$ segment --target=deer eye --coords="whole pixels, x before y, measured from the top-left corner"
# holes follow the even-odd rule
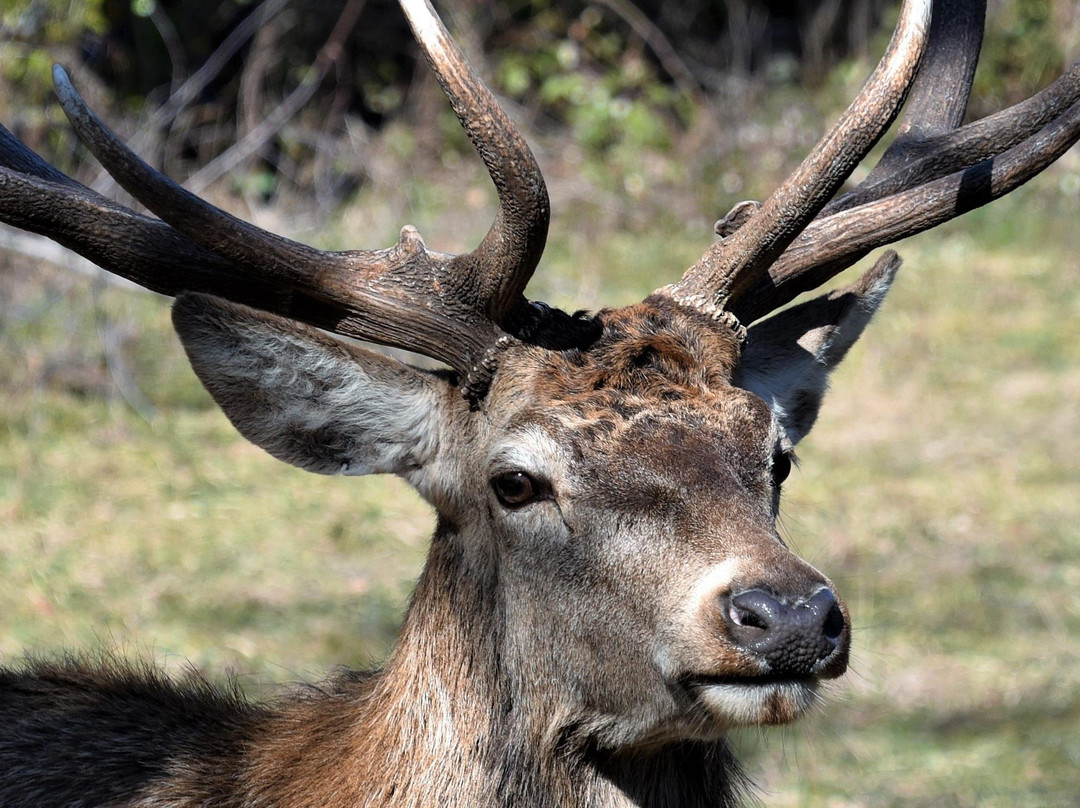
[[[778,452],[774,455],[771,471],[774,485],[778,487],[786,480],[790,473],[792,466],[792,459],[790,454],[786,452]]]
[[[491,486],[500,502],[505,508],[516,509],[538,500],[550,497],[550,488],[545,482],[538,480],[523,471],[511,471],[498,474],[491,479]]]

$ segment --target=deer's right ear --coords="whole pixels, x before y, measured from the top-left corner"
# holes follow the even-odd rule
[[[735,384],[760,396],[772,409],[782,430],[783,449],[791,449],[806,435],[816,420],[827,385],[828,376],[859,337],[882,302],[894,279],[901,262],[895,252],[889,251],[853,285],[794,306],[752,326],[736,373]]]
[[[325,474],[407,473],[419,469],[434,455],[449,382],[435,374],[418,370],[383,356],[333,340],[317,330],[286,319],[202,294],[185,294],[178,297],[173,308],[173,321],[196,375],[241,434],[276,457],[304,469]]]

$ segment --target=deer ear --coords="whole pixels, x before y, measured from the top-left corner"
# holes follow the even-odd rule
[[[435,374],[418,370],[383,356],[333,340],[317,330],[289,320],[203,294],[185,294],[176,298],[172,320],[197,376],[241,434],[276,457],[306,470],[327,474],[405,473],[419,469],[434,455],[442,400],[449,383]]]
[[[782,438],[787,449],[794,447],[809,431],[816,420],[827,385],[828,374],[837,366],[860,335],[882,302],[902,261],[890,250],[853,285],[795,306],[753,326],[748,330],[747,341],[733,383],[758,395],[770,405],[783,431]]]

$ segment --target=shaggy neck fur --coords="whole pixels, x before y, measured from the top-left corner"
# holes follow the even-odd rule
[[[442,524],[433,543],[430,561],[418,586],[400,641],[383,672],[367,679],[345,678],[334,692],[318,695],[285,708],[266,725],[250,756],[251,771],[271,785],[250,796],[251,804],[323,806],[349,795],[343,804],[405,808],[425,806],[572,808],[576,806],[716,808],[735,805],[745,782],[725,743],[684,743],[623,755],[601,751],[576,734],[566,707],[522,687],[523,672],[507,652],[502,632],[504,605],[489,598],[500,589],[478,578],[495,575],[493,569],[477,570],[460,549],[459,536]],[[320,727],[318,742],[311,742],[311,726]]]
[[[108,660],[29,661],[21,668],[0,671],[0,805],[99,806],[150,808],[330,808],[334,806],[392,806],[396,808],[663,808],[729,808],[737,803],[744,781],[724,742],[682,743],[622,754],[598,749],[564,704],[525,693],[529,664],[518,664],[507,653],[501,626],[502,604],[484,599],[496,589],[482,583],[494,571],[469,568],[457,535],[442,525],[396,650],[381,674],[346,673],[322,688],[308,688],[277,704],[263,707],[248,704],[234,691],[216,690],[197,677],[173,682],[155,671]]]

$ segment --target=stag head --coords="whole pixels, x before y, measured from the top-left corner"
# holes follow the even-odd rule
[[[780,489],[796,446],[815,421],[828,376],[876,312],[900,264],[889,252],[853,285],[763,318],[879,247],[1002,195],[1039,172],[1080,137],[1078,68],[1018,108],[960,128],[978,44],[982,18],[962,3],[939,4],[931,26],[931,0],[906,0],[888,52],[852,105],[787,181],[763,203],[742,204],[717,225],[721,238],[675,283],[626,308],[572,316],[523,299],[523,291],[540,258],[548,225],[548,200],[541,174],[525,142],[459,52],[426,0],[401,0],[414,33],[497,188],[500,208],[481,245],[463,256],[432,252],[412,227],[388,250],[320,252],[241,222],[172,184],[129,152],[86,107],[60,70],[57,93],[77,133],[120,184],[161,219],[133,214],[61,175],[4,133],[0,213],[6,221],[49,235],[112,271],[176,298],[173,321],[200,379],[242,434],[280,459],[322,474],[400,474],[434,506],[440,519],[429,563],[390,673],[419,645],[420,622],[441,610],[450,646],[473,634],[462,669],[498,670],[512,710],[528,716],[531,732],[556,743],[572,737],[602,748],[638,747],[675,739],[713,739],[733,725],[789,722],[812,705],[819,681],[844,673],[850,644],[849,613],[830,581],[787,549],[775,528]],[[338,341],[309,326],[423,353],[450,365],[446,371],[423,371]],[[898,137],[864,184],[834,199],[849,175],[893,122],[908,98]]]

